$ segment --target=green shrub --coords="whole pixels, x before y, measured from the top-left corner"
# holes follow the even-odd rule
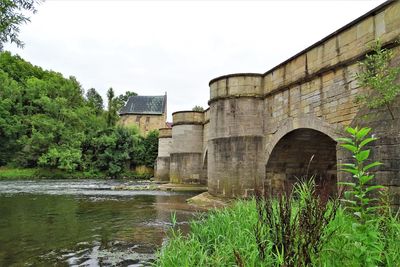
[[[345,163],[340,165],[344,168],[341,170],[352,175],[352,178],[350,182],[340,182],[339,184],[347,187],[347,190],[344,192],[345,200],[348,204],[348,208],[352,210],[354,215],[357,216],[362,224],[371,219],[374,214],[374,210],[379,207],[376,206],[378,199],[372,197],[371,194],[384,187],[380,185],[371,185],[375,176],[368,171],[372,168],[380,165],[383,163],[377,162],[367,163],[370,153],[370,149],[365,149],[366,145],[378,139],[377,138],[371,137],[366,137],[371,130],[370,128],[360,128],[362,129],[347,127],[346,131],[350,134],[351,138],[340,138],[337,140],[343,142],[340,146],[351,152],[354,159],[354,163]]]

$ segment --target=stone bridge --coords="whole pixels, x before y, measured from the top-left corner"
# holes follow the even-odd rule
[[[400,1],[388,1],[263,74],[251,73],[233,74],[219,77],[209,81],[210,93],[209,108],[205,112],[181,111],[173,113],[173,128],[160,130],[159,156],[157,160],[156,179],[178,184],[208,184],[208,190],[211,195],[222,197],[245,197],[254,193],[254,189],[262,189],[273,193],[288,189],[297,178],[315,176],[322,194],[331,194],[335,192],[337,181],[346,179],[346,175],[338,171],[338,163],[351,161],[350,156],[337,145],[335,138],[344,135],[345,126],[370,126],[379,139],[372,146],[372,159],[385,163],[377,169],[377,182],[387,186],[395,196],[394,202],[400,205],[400,99],[396,99],[392,106],[394,120],[386,109],[369,110],[355,102],[356,96],[368,90],[359,86],[355,77],[359,69],[359,61],[363,59],[376,39],[380,39],[385,48],[393,49],[395,56],[392,65],[400,65],[400,47],[397,41],[400,35]]]

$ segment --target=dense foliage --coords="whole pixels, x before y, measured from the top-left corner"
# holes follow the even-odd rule
[[[95,173],[102,172],[111,177],[117,177],[121,175],[131,167],[140,164],[152,167],[155,159],[158,141],[156,132],[152,133],[147,137],[140,137],[137,129],[129,129],[115,126],[118,118],[116,106],[121,105],[121,100],[115,98],[111,87],[108,96],[109,107],[107,112],[103,110],[103,100],[97,91],[93,88],[88,91],[84,98],[84,91],[79,83],[74,77],[64,78],[60,73],[44,70],[25,61],[18,56],[14,56],[7,52],[2,52],[0,56],[0,167],[5,165],[21,168],[34,168],[38,167],[58,169],[69,172],[79,171]]]
[[[158,132],[154,131],[150,131],[146,137],[140,136],[139,139],[140,146],[135,146],[135,148],[132,152],[131,157],[133,158],[137,165],[142,165],[147,166],[153,168],[155,163],[155,159],[157,158],[158,150]]]

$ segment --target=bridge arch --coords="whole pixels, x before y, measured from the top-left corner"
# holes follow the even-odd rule
[[[267,137],[265,187],[266,193],[275,194],[290,191],[294,183],[299,179],[307,179],[314,175],[317,185],[317,189],[320,195],[327,197],[336,193],[337,185],[337,144],[335,140],[339,135],[339,131],[323,122],[320,118],[304,117],[302,118],[290,118],[283,122],[279,128],[274,134]]]

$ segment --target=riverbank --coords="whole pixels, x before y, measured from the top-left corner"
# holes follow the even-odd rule
[[[83,172],[78,171],[70,172],[63,171],[58,169],[36,168],[12,168],[0,167],[0,180],[28,180],[51,179],[111,179],[105,173]],[[124,172],[119,179],[126,179],[141,180],[150,179],[152,176],[152,174],[132,171]]]

